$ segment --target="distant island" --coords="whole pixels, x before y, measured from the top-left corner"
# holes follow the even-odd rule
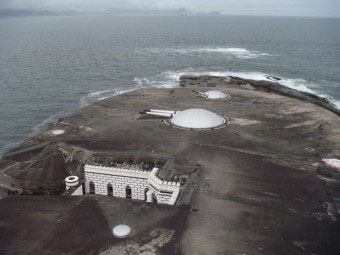
[[[186,9],[163,10],[151,9],[113,9],[102,11],[77,11],[73,10],[59,11],[41,10],[22,9],[5,9],[0,11],[0,18],[13,17],[28,17],[51,16],[63,16],[98,15],[112,16],[129,15],[152,15],[175,16],[219,16],[223,14],[217,11],[205,12],[200,12],[194,13]]]
[[[223,14],[217,11],[212,11],[210,12],[200,12],[196,13],[196,15],[201,16],[219,16],[223,15]]]

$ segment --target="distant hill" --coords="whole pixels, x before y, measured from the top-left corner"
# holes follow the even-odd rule
[[[206,12],[200,12],[196,13],[196,15],[201,16],[218,16],[222,15],[220,12],[216,11],[212,11],[208,13]]]
[[[103,14],[110,15],[192,15],[193,13],[185,9],[165,10],[160,10],[148,9],[144,10],[140,9],[113,9],[105,11],[104,10]]]
[[[0,10],[0,18],[3,17],[18,17],[37,16],[51,16],[55,15],[55,13],[50,11],[42,10],[30,10],[14,9],[10,9],[8,10]]]
[[[167,10],[158,10],[150,9],[146,10],[134,9],[113,9],[100,12],[98,11],[87,12],[81,11],[72,11],[74,10],[66,11],[58,11],[38,10],[16,9],[9,9],[5,10],[0,10],[0,18],[9,17],[18,17],[41,16],[64,16],[87,15],[113,15],[111,16],[120,15],[176,15],[185,16],[194,14],[185,9]]]

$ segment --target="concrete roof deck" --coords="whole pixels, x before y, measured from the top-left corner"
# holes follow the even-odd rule
[[[132,254],[137,254],[142,248],[146,252],[165,252],[170,254],[176,248],[174,240],[179,239],[183,231],[183,213],[188,212],[188,207],[173,207],[148,204],[142,202],[94,195],[85,197],[41,196],[8,197],[0,201],[0,254],[100,254],[128,254],[126,249]],[[128,224],[132,229],[131,237],[125,239],[118,239],[113,237],[112,228],[119,224]]]
[[[35,145],[41,143],[48,147],[55,143],[73,155],[74,163],[101,153],[104,157],[120,153],[137,157],[141,155],[161,159],[175,158],[172,168],[160,173],[162,178],[171,179],[174,175],[197,179],[182,198],[181,203],[195,207],[194,211],[167,208],[170,219],[176,214],[181,227],[177,228],[176,221],[169,220],[165,232],[158,232],[158,223],[148,225],[150,233],[155,230],[155,239],[160,236],[175,243],[169,251],[188,254],[340,254],[338,212],[332,207],[333,195],[329,193],[327,182],[332,181],[338,185],[335,179],[326,179],[317,175],[317,165],[322,157],[340,157],[340,121],[337,115],[315,105],[275,94],[232,87],[218,88],[232,97],[221,100],[206,100],[187,88],[169,89],[143,89],[100,101],[83,109],[28,141],[24,146]],[[183,130],[170,127],[162,122],[161,118],[139,118],[138,112],[146,108],[181,110],[191,108],[204,108],[219,114],[224,114],[231,119],[231,125],[214,131]],[[115,210],[117,204],[104,197],[96,201],[106,221],[110,222],[110,212]],[[27,150],[3,159],[6,166],[14,164],[16,160],[25,162],[30,157],[24,156]],[[127,251],[119,244],[110,241],[104,246],[109,254],[119,250],[123,255]],[[49,132],[54,129],[66,129],[65,136],[50,136]],[[129,201],[137,211],[149,206],[139,202]],[[136,254],[141,253],[143,245],[135,246],[131,244]],[[200,165],[200,170],[194,171],[189,162]],[[41,151],[30,152],[38,161]],[[83,222],[90,217],[80,214],[79,216]],[[131,220],[138,219],[138,214],[131,213]],[[210,88],[195,88],[203,92]],[[0,199],[0,206],[8,202]],[[2,222],[9,222],[8,214]],[[102,202],[108,205],[109,210],[102,206]],[[21,239],[15,239],[13,234],[12,244]],[[104,223],[108,228],[114,223]],[[83,240],[87,240],[86,236],[80,235]],[[44,171],[54,171],[52,167]],[[108,241],[104,235],[101,240]],[[76,173],[81,174],[81,168]],[[156,249],[153,253],[161,252]]]

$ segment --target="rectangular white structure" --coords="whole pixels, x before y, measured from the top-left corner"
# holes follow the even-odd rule
[[[85,186],[87,194],[91,194],[111,195],[117,197],[129,198],[162,204],[168,204],[173,205],[176,203],[180,190],[180,184],[176,182],[166,182],[161,180],[156,176],[158,172],[159,168],[154,168],[151,172],[112,167],[95,166],[91,165],[85,165]]]

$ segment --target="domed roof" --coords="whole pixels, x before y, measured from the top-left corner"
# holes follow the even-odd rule
[[[212,128],[217,127],[222,125],[226,122],[224,118],[210,111],[203,109],[187,109],[176,114],[170,120],[171,123],[177,126],[192,129],[201,129]]]
[[[215,90],[210,90],[212,91],[208,91],[204,93],[202,93],[206,96],[208,97],[206,98],[213,99],[221,99],[226,97],[227,95],[219,91]]]

